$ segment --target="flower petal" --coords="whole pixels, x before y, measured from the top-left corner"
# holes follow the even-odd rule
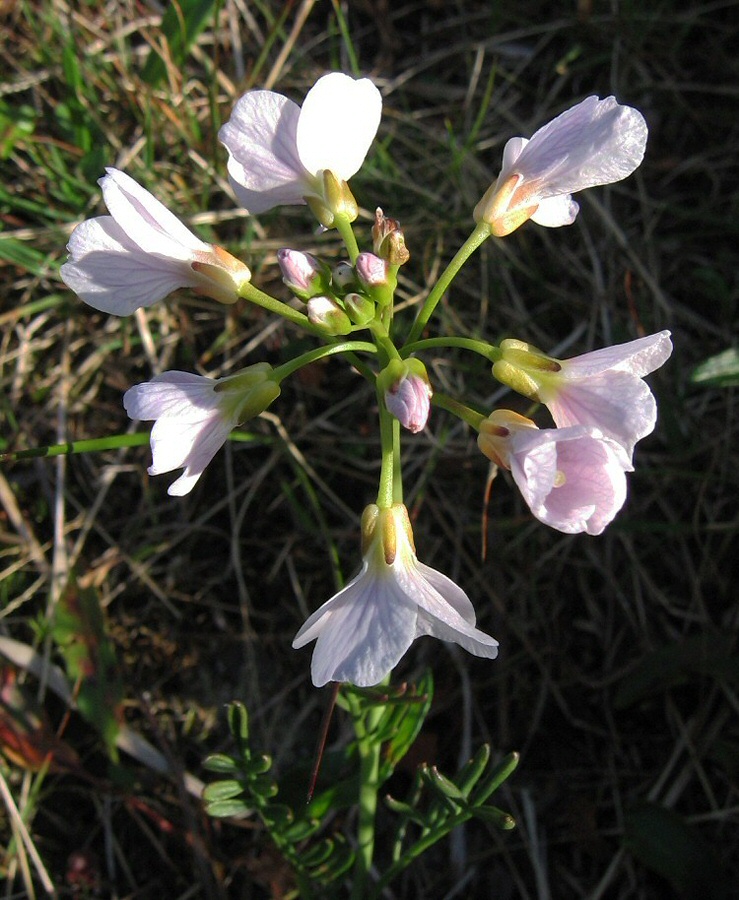
[[[558,227],[570,225],[574,222],[579,211],[579,204],[572,200],[570,193],[559,196],[542,199],[535,213],[531,216],[531,220],[537,224],[546,227]]]
[[[125,173],[115,168],[106,168],[107,175],[99,180],[108,210],[130,241],[148,254],[158,254],[169,259],[190,260],[194,251],[210,252],[211,246],[199,239],[153,195]]]
[[[130,314],[140,307],[149,307],[175,290],[198,282],[189,266],[178,259],[170,260],[148,254],[130,239],[112,217],[105,216],[84,221],[75,228],[68,243],[69,261],[62,266],[60,272],[63,281],[89,305],[104,312],[122,316]]]
[[[334,72],[320,78],[307,94],[301,110],[297,128],[297,150],[302,163],[313,176],[324,170],[329,170],[341,180],[347,181],[359,170],[374,139],[380,122],[382,101],[379,91],[369,79],[354,79],[342,73]]]
[[[626,371],[641,378],[663,365],[672,353],[673,348],[669,331],[665,330],[660,332],[635,340],[589,352],[562,362],[562,374],[565,379],[590,377],[609,370],[618,371]]]
[[[394,667],[405,653],[415,637],[416,610],[390,578],[376,577],[370,573],[361,575],[319,610],[320,616],[308,620],[295,638],[293,646],[300,647],[316,633],[315,625],[320,624],[311,667],[313,684],[319,687],[330,681],[344,681],[360,686],[370,686],[379,683]]]
[[[282,204],[302,204],[310,188],[307,172],[298,155],[296,137],[300,108],[288,98],[275,92],[262,90],[247,92],[237,103],[229,120],[219,131],[219,138],[229,152],[228,169],[231,184],[239,202],[249,213],[257,214]]]
[[[541,183],[538,193],[543,198],[572,193],[590,187],[619,181],[632,173],[643,160],[647,137],[647,125],[641,113],[634,108],[620,105],[613,96],[601,100],[594,95],[562,113],[537,131],[532,137],[516,161],[514,170],[523,174],[526,180],[535,180]]]

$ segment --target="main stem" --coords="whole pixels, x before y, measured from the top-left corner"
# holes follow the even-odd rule
[[[357,852],[351,896],[351,900],[361,900],[365,895],[365,888],[373,860],[375,837],[375,823],[378,797],[380,757],[382,744],[377,738],[376,730],[383,714],[383,706],[379,703],[372,703],[362,716],[354,720],[357,737],[357,744],[360,755],[360,783],[358,807]]]

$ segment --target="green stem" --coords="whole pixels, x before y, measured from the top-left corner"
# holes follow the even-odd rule
[[[145,445],[149,443],[150,435],[148,431],[100,438],[83,440],[42,447],[0,453],[0,463],[18,460],[42,457],[53,457],[80,453],[95,452]]]
[[[471,338],[449,336],[451,337],[439,337],[420,340],[412,343],[406,343],[402,349],[402,354],[404,358],[415,352],[436,348],[447,348],[456,347],[469,350],[482,356],[492,362],[497,361],[501,356],[501,352],[498,347],[489,343]]]
[[[377,499],[377,506],[383,509],[389,509],[393,504],[394,495],[395,445],[394,435],[395,433],[394,418],[386,408],[382,394],[378,390],[378,401],[380,420],[381,450],[381,467]]]
[[[359,254],[359,248],[351,224],[348,219],[343,216],[336,216],[333,223],[344,243],[353,266]]]
[[[400,422],[393,417],[392,423],[393,427],[393,504],[403,504],[403,492],[402,473],[400,453],[401,449],[400,434]]]
[[[258,289],[249,282],[240,287],[239,296],[255,304],[292,322],[307,331],[318,336],[325,337],[325,330],[312,324],[305,313],[295,309]]]
[[[480,425],[486,417],[449,396],[439,392],[435,392],[432,398],[432,404],[448,411],[452,413],[464,421],[479,432]]]
[[[343,342],[320,347],[305,353],[293,359],[274,369],[273,376],[280,382],[300,368],[326,357],[340,353],[359,351],[377,353],[376,345],[365,341],[343,341]]]
[[[417,340],[428,322],[436,307],[451,282],[472,253],[489,237],[491,233],[489,225],[483,222],[477,225],[473,231],[455,255],[432,289],[418,314],[409,334],[406,346]]]
[[[380,760],[382,745],[377,736],[376,731],[384,712],[382,704],[373,702],[361,716],[355,719],[355,730],[357,737],[357,746],[360,756],[360,782],[358,806],[357,852],[351,896],[351,900],[361,900],[365,895],[365,888],[373,860],[375,837],[375,824],[378,798]],[[386,684],[389,679],[385,679],[381,684]]]

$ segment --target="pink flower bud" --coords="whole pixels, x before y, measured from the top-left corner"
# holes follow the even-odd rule
[[[283,281],[294,294],[302,299],[308,299],[324,292],[328,286],[327,267],[312,255],[304,252],[290,249],[280,249],[277,254],[278,261],[283,277]]]
[[[431,397],[433,393],[429,384],[424,378],[412,372],[405,375],[385,392],[384,398],[387,409],[394,417],[400,421],[401,425],[412,433],[419,433],[425,426],[429,417]]]

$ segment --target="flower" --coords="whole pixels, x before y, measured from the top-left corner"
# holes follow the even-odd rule
[[[229,152],[228,169],[231,184],[241,205],[254,215],[279,205],[304,204],[307,197],[323,198],[323,171],[331,172],[339,181],[347,182],[361,166],[378,129],[382,104],[380,93],[369,79],[354,79],[341,73],[331,73],[320,78],[307,94],[302,108],[281,94],[263,90],[248,92],[238,101],[229,120],[219,131],[219,138]]]
[[[498,642],[475,627],[475,614],[468,596],[446,576],[417,560],[407,511],[403,504],[381,509],[375,505],[368,506],[362,515],[363,563],[360,572],[351,582],[309,617],[295,637],[292,647],[299,648],[317,639],[312,660],[312,681],[318,688],[330,681],[341,681],[363,686],[377,685],[395,666],[418,636],[427,635],[458,644],[477,657],[496,658],[498,651]]]
[[[61,267],[60,274],[65,283],[93,308],[117,315],[128,315],[140,307],[148,307],[178,288],[189,287],[223,303],[233,303],[238,299],[240,286],[249,281],[251,276],[248,267],[220,247],[203,242],[190,231],[149,192],[121,170],[107,168],[107,174],[99,181],[110,215],[86,220],[73,229],[68,245],[69,261]]]
[[[647,137],[647,126],[641,112],[631,107],[621,105],[611,96],[601,100],[591,95],[536,131],[530,140],[520,137],[511,138],[505,145],[501,172],[476,207],[474,213],[475,221],[489,223],[493,235],[506,236],[530,218],[539,225],[555,227],[573,223],[580,208],[570,195],[586,188],[616,182],[629,176],[643,160]]]
[[[272,377],[272,367],[266,363],[258,363],[233,376],[217,379],[179,371],[168,371],[154,377],[151,381],[134,386],[125,393],[123,401],[128,417],[138,420],[156,420],[151,433],[153,464],[147,471],[154,476],[183,467],[185,472],[167,489],[171,496],[182,496],[190,492],[208,464],[228,438],[233,428],[265,410],[280,393],[279,383]]]
[[[546,404],[558,428],[579,425],[594,426],[605,436],[621,444],[631,461],[636,442],[652,432],[656,423],[657,412],[655,398],[642,378],[664,364],[673,350],[669,331],[663,331],[636,340],[586,353],[568,360],[559,360],[541,355],[522,342],[505,340],[501,343],[502,359],[493,365],[493,375],[526,395]],[[520,382],[511,384],[517,376]]]
[[[634,471],[622,447],[594,428],[583,426],[541,430],[530,420],[509,410],[497,410],[481,423],[478,439],[479,449],[495,463],[509,469],[526,502],[536,518],[562,532],[600,534],[620,510],[626,498],[625,471]]]

